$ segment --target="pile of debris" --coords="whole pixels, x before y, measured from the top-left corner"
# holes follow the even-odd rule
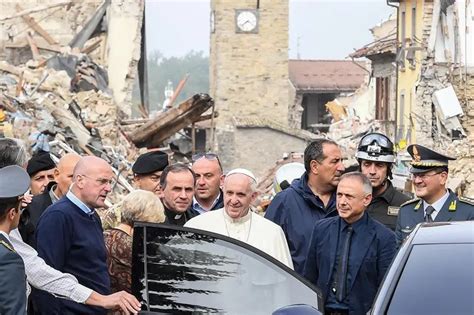
[[[196,122],[216,117],[217,113],[202,116],[213,106],[213,101],[207,94],[198,94],[175,107],[168,108],[153,118],[148,117],[145,106],[141,105],[143,117],[139,119],[132,118],[130,102],[125,107],[116,95],[128,94],[122,100],[131,99],[134,78],[139,70],[137,65],[140,55],[131,54],[125,65],[129,69],[118,69],[117,61],[112,59],[113,52],[122,50],[143,52],[141,38],[144,2],[117,3],[106,0],[100,4],[92,2],[62,1],[54,4],[33,6],[24,11],[19,5],[11,2],[0,4],[0,27],[5,31],[0,34],[0,102],[0,136],[13,137],[25,140],[31,148],[31,153],[40,150],[47,151],[58,158],[68,152],[100,156],[110,162],[118,179],[118,183],[110,197],[110,204],[117,202],[123,194],[131,190],[131,166],[136,157],[148,148],[163,148],[171,154],[167,141],[182,129]],[[117,25],[117,21],[132,13],[139,18],[130,20],[137,27],[138,41],[114,41],[116,46],[112,47],[109,31]],[[125,74],[119,90],[109,80],[112,68]],[[118,78],[112,77],[112,82]]]

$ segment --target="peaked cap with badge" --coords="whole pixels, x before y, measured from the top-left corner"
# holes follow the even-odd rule
[[[162,171],[169,165],[168,156],[165,152],[159,151],[153,151],[142,154],[138,157],[132,168],[133,174],[144,175],[159,171]]]
[[[440,222],[463,221],[469,221],[474,220],[474,204],[470,201],[462,197],[458,197],[455,193],[448,189],[448,196],[438,213],[432,221],[426,221],[425,210],[425,206],[430,207],[422,198],[415,198],[401,205],[398,215],[397,224],[395,231],[397,239],[397,243],[401,244],[404,239],[408,236],[418,223],[427,222]],[[415,144],[409,146],[407,149],[413,159],[412,164],[411,173],[423,173],[434,169],[443,168],[448,169],[448,161],[456,159],[441,154],[420,145]]]
[[[422,173],[427,172],[433,169],[440,168],[447,168],[449,160],[456,160],[456,158],[451,157],[441,154],[423,146],[416,144],[411,145],[406,148],[413,160],[410,162],[411,166],[410,173]]]

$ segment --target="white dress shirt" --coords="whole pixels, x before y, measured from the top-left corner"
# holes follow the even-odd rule
[[[39,257],[37,251],[26,243],[24,243],[18,230],[16,229],[11,231],[9,238],[14,248],[24,261],[26,274],[28,283],[34,287],[48,292],[58,297],[69,299],[78,303],[84,303],[92,293],[92,290],[80,284],[77,279],[73,275],[61,272],[47,265],[43,259]]]

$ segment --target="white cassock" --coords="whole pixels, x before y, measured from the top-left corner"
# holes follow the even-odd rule
[[[188,221],[184,226],[208,231],[228,236],[237,239],[250,245],[264,252],[278,260],[292,269],[293,265],[290,252],[288,246],[284,233],[280,226],[269,220],[257,214],[250,211],[243,217],[236,219],[229,217],[223,208],[207,212],[197,216]]]

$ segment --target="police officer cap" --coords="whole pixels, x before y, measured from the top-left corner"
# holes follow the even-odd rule
[[[166,153],[159,151],[153,151],[142,154],[138,157],[132,168],[133,173],[141,175],[146,174],[152,173],[158,171],[163,171],[169,164],[168,160],[168,156]]]
[[[421,173],[426,172],[432,169],[439,168],[448,168],[448,160],[456,160],[456,159],[436,152],[430,149],[423,146],[416,144],[414,144],[407,147],[407,151],[411,156],[413,160],[410,162],[411,166],[410,173]]]
[[[45,152],[41,152],[43,153],[37,153],[39,154],[33,156],[28,162],[26,170],[30,177],[31,177],[35,174],[41,171],[48,170],[55,168],[56,166],[54,162],[51,158],[49,153]]]
[[[0,169],[0,199],[3,199],[17,197],[22,195],[29,189],[30,183],[30,177],[24,169],[20,167],[15,165],[11,165]]]

